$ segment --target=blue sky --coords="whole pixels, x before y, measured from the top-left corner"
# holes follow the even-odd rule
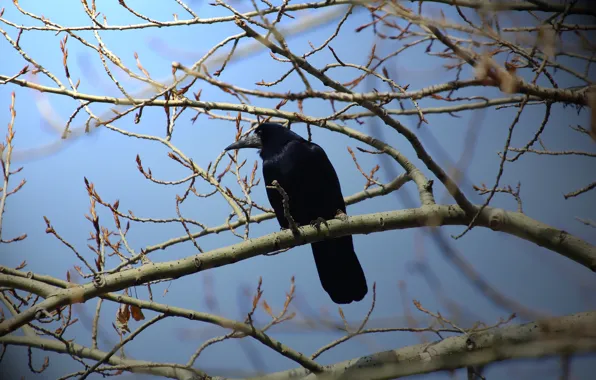
[[[175,217],[175,196],[185,189],[161,186],[148,182],[136,169],[135,158],[138,154],[158,179],[176,180],[189,174],[167,157],[167,150],[155,143],[126,137],[101,128],[53,153],[36,158],[22,154],[16,164],[25,167],[12,184],[24,177],[28,182],[21,192],[8,198],[2,235],[8,237],[28,233],[24,242],[0,246],[0,264],[14,268],[26,259],[28,270],[63,278],[76,262],[71,252],[53,237],[45,233],[44,215],[62,236],[90,258],[92,254],[86,247],[91,224],[84,217],[90,202],[83,183],[84,176],[94,183],[101,197],[112,202],[119,198],[121,210],[133,210],[137,216],[160,218]],[[412,299],[420,300],[427,309],[449,314],[448,304],[457,304],[461,312],[453,316],[465,325],[479,319],[489,323],[509,314],[484,298],[440,253],[429,236],[416,229],[355,236],[355,247],[370,284],[377,283],[377,304],[372,320],[376,327],[400,325],[407,314],[424,317],[413,309]],[[489,283],[524,305],[558,316],[592,309],[596,306],[594,273],[557,254],[511,236],[478,228],[452,243]],[[327,315],[339,322],[338,310],[320,287],[309,246],[301,246],[274,257],[260,257],[153,287],[156,301],[243,320],[259,277],[263,278],[264,298],[276,310],[282,305],[291,275],[296,277],[298,311],[307,316]],[[514,164],[507,164],[501,184],[515,185],[521,180],[525,214],[535,219],[567,231],[596,244],[594,230],[576,221],[574,217],[593,218],[596,211],[595,192],[565,201],[562,195],[594,181],[593,165],[582,157],[548,157],[527,154]],[[467,149],[464,141],[470,130],[477,130],[477,140],[462,190],[477,204],[485,199],[472,193],[471,184],[492,186],[509,125],[516,112],[515,108],[459,113],[460,118],[427,114],[428,124],[417,130],[417,117],[399,117],[400,121],[415,131],[431,155],[448,169]],[[173,60],[189,66],[226,36],[241,32],[233,23],[211,25],[102,32],[103,41],[129,67],[136,70],[134,51],[153,78],[170,78]],[[33,148],[56,141],[58,136],[40,113],[46,103],[53,112],[52,121],[63,126],[78,103],[71,99],[38,93],[13,85],[0,86],[0,123],[3,136],[9,119],[10,93],[16,92],[16,150]],[[225,333],[222,329],[169,317],[126,346],[128,356],[137,359],[184,363],[205,338]],[[200,117],[192,124],[193,111],[188,111],[178,120],[172,143],[204,168],[234,139],[234,123]],[[245,338],[212,346],[204,352],[195,364],[208,372],[228,369],[273,371],[296,367],[294,363]],[[344,61],[365,64],[373,42],[380,56],[398,48],[402,41],[376,40],[370,27],[357,34],[353,30],[371,19],[364,11],[357,11],[347,20],[341,36],[330,45]],[[441,67],[441,61],[424,56],[424,44],[395,59],[388,68],[398,82],[415,89],[451,80],[454,75]],[[588,114],[555,104],[542,141],[551,150],[594,150],[594,144],[583,135],[571,130],[568,125],[588,125]],[[80,92],[118,96],[118,89],[107,79],[97,55],[70,37],[68,43],[70,76],[81,79]],[[313,139],[325,149],[339,174],[345,196],[362,190],[364,183],[345,147],[365,146],[323,129],[313,127]],[[290,66],[272,60],[267,51],[260,50],[244,60],[230,63],[219,79],[252,89],[255,82],[276,80]],[[318,358],[324,364],[420,342],[422,337],[402,332],[357,338]],[[65,82],[59,40],[64,36],[46,32],[25,32],[19,46]],[[87,25],[89,21],[78,2],[59,1],[60,6],[21,0],[21,7],[64,25]],[[272,330],[273,337],[307,354],[341,335],[330,331],[311,332],[280,326]],[[211,226],[222,224],[229,210],[221,198],[191,199],[184,204],[183,214]],[[180,225],[133,225],[128,239],[135,250],[185,234]],[[164,109],[146,108],[138,125],[129,116],[115,123],[120,128],[144,134],[164,135],[165,125]],[[557,369],[557,361],[495,365],[486,372],[489,378],[523,377],[528,373],[546,375],[545,368]],[[533,105],[526,110],[514,132],[512,146],[521,147],[533,136],[543,116],[545,105]],[[348,213],[353,215],[418,206],[409,204],[397,193],[348,207]],[[174,2],[146,2],[128,0],[130,7],[154,19],[172,20],[172,13],[188,17]],[[289,39],[290,47],[299,53],[325,41],[335,28],[333,23]],[[82,323],[72,328],[71,337],[83,344],[90,344],[90,325],[96,302],[91,301],[75,309]],[[26,64],[4,39],[0,39],[1,73],[11,76]],[[117,338],[112,328],[116,307],[104,302],[100,348],[108,351]],[[25,349],[10,347],[1,366],[29,378]],[[141,22],[112,1],[98,5],[111,25]],[[80,368],[69,357],[53,355],[45,376],[55,378]],[[384,130],[385,142],[392,144],[430,176],[404,138],[391,130]],[[196,254],[193,244],[185,243],[151,255],[156,262]],[[234,102],[238,100],[214,87],[200,83],[192,90],[203,89],[201,100]],[[206,250],[239,242],[229,233],[202,237],[199,244]],[[231,14],[226,9],[198,1],[188,3],[202,18]],[[366,314],[371,302],[370,292],[363,302],[343,307],[348,319],[356,323]],[[327,102],[305,101],[305,113],[317,116],[332,114]],[[27,25],[38,24],[20,14],[8,1],[3,18]],[[301,91],[304,85],[294,74],[271,91]],[[257,237],[279,230],[274,220],[251,226],[252,236]],[[434,287],[416,268],[421,256],[440,285]],[[505,195],[496,195],[491,205],[515,210],[515,200]],[[132,94],[146,87],[118,72],[118,78]],[[334,59],[327,50],[308,59],[318,68]],[[478,88],[461,93],[495,97],[505,96],[495,89]],[[357,152],[362,167],[369,168],[378,162],[376,157]],[[331,73],[339,82],[352,79],[355,72],[341,69]],[[436,200],[452,203],[435,179]],[[258,203],[268,204],[262,185],[252,195]],[[390,180],[388,173],[402,173],[402,168],[381,168],[381,179]],[[348,126],[373,134],[372,126],[348,122]],[[112,216],[101,209],[100,221],[113,228]],[[589,362],[579,360],[574,368],[579,379]],[[399,191],[417,199],[412,182]],[[441,228],[446,235],[461,233],[463,226]],[[277,100],[256,100],[255,105],[275,107]],[[251,163],[258,158],[256,151],[240,153]],[[561,87],[578,84],[561,73]],[[239,11],[250,11],[250,3],[234,2]],[[98,115],[110,109],[109,105],[91,106]],[[306,137],[305,126],[297,123],[293,129]],[[1,25],[14,40],[17,34],[13,28]],[[35,362],[40,364],[45,353],[35,352]],[[39,74],[36,78],[42,84],[53,85]],[[296,103],[288,103],[285,110],[298,110]],[[146,298],[146,289],[139,287],[136,294]],[[313,78],[309,81],[318,89],[325,88]],[[85,117],[76,117],[74,125],[81,126]],[[379,82],[372,85],[382,91],[388,90]],[[215,307],[207,301],[209,294],[216,299]],[[473,73],[467,68],[462,75],[469,79]],[[448,374],[433,374],[429,378],[445,378]],[[84,31],[83,36],[95,42],[91,33]],[[258,320],[267,321],[267,315],[261,311]],[[432,106],[434,102],[426,100],[420,106]],[[231,176],[224,184],[235,186]],[[199,191],[208,190],[204,184],[197,185]],[[386,107],[399,108],[395,101]]]

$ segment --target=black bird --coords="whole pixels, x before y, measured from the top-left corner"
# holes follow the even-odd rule
[[[227,147],[226,150],[246,148],[260,148],[259,154],[263,161],[263,175],[266,185],[267,196],[274,210],[281,228],[290,228],[289,223],[284,213],[282,196],[278,190],[269,187],[275,179],[286,193],[289,199],[289,211],[295,222],[300,225],[306,225],[321,219],[329,220],[334,218],[340,209],[345,214],[346,208],[337,174],[323,149],[318,145],[308,141],[292,131],[278,124],[270,123],[263,123],[256,128],[253,133],[248,135]],[[334,302],[338,304],[346,304],[363,299],[368,290],[365,276],[354,250],[352,236],[348,235],[342,237],[320,241],[311,245],[321,284]]]

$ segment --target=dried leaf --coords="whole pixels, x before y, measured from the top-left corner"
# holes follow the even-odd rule
[[[127,323],[130,319],[131,313],[130,315],[129,305],[123,304],[118,308],[117,315],[117,321],[124,325],[127,324]]]
[[[130,305],[130,309],[133,319],[136,321],[144,320],[145,318],[145,317],[142,312],[141,308],[138,308],[140,307],[134,305]]]

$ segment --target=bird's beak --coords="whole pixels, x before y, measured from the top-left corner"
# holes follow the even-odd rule
[[[262,143],[260,137],[256,134],[253,133],[246,136],[237,141],[225,148],[226,151],[231,150],[246,148],[262,148]]]

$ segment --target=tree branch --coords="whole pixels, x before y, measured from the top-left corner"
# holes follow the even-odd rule
[[[97,349],[93,349],[71,342],[69,347],[61,342],[56,340],[37,337],[32,337],[9,335],[4,337],[0,337],[0,343],[8,345],[22,346],[36,348],[47,351],[78,356],[77,357],[94,360],[102,360],[108,353]],[[184,369],[179,364],[159,363],[121,358],[120,356],[110,356],[105,362],[114,365],[123,365],[128,367],[132,373],[141,373],[183,380],[188,380],[195,379],[199,376],[204,376],[204,372],[192,368]]]
[[[457,6],[480,10],[484,8],[488,8],[492,11],[531,11],[554,12],[562,12],[566,11],[566,5],[561,3],[541,1],[541,4],[532,4],[531,2],[515,1],[500,1],[490,2],[474,0],[421,0],[425,3],[438,3],[450,5],[456,4]],[[568,12],[568,14],[579,14],[596,16],[596,13],[593,8],[587,7],[583,7],[573,6]]]
[[[357,234],[366,234],[390,230],[443,225],[467,225],[470,219],[460,207],[435,205],[411,209],[377,213],[348,217],[345,221],[336,219],[328,221],[328,233],[323,233],[311,225],[300,227],[301,237],[297,240],[291,231],[282,231],[226,247],[168,262],[146,264],[140,267],[108,275],[104,275],[90,283],[59,291],[48,296],[46,300],[26,310],[17,316],[0,323],[0,337],[7,334],[34,320],[39,313],[77,302],[83,302],[106,293],[120,290],[152,281],[179,277],[245,260],[259,255],[321,240],[327,237],[336,237]],[[573,235],[537,221],[523,214],[496,208],[486,207],[477,221],[477,225],[514,235],[561,254],[592,270],[596,270],[596,247]],[[0,276],[0,285],[5,285],[1,281],[12,276]],[[0,267],[0,272],[4,272],[4,267]]]
[[[451,337],[435,342],[416,345],[378,353],[341,362],[328,366],[324,376],[318,374],[315,379],[389,379],[418,374],[490,364],[499,361],[596,352],[596,312],[586,312],[558,318],[554,318],[520,325],[501,328],[475,334]],[[299,378],[305,380],[314,380],[315,376],[299,368],[255,378],[261,380],[282,380]]]

